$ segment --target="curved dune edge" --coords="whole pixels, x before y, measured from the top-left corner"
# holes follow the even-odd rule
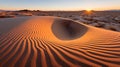
[[[62,40],[73,40],[79,38],[86,33],[88,28],[85,26],[77,22],[72,21],[72,20],[65,19],[61,19],[57,18],[59,19],[55,19],[52,25],[52,31],[55,36]]]
[[[68,19],[66,19],[55,17],[32,17],[27,20],[23,21],[19,21],[15,23],[22,22],[20,25],[18,25],[7,32],[1,31],[5,33],[0,36],[0,67],[70,67],[68,66],[75,67],[81,67],[79,66],[86,67],[91,67],[89,66],[98,67],[104,66],[115,67],[119,67],[120,65],[120,33],[106,30],[101,29],[89,26],[75,21],[69,20],[75,23],[79,23],[80,27],[82,25],[83,27],[82,32],[83,30],[82,35],[80,30],[80,32],[76,31],[75,32],[79,33],[75,38],[73,33],[72,39],[71,36],[65,36],[69,34],[70,33],[62,33],[63,35],[62,37],[58,37],[55,32],[60,30],[62,31],[65,29],[61,29],[61,27],[58,29],[56,28],[59,26],[53,26],[53,24],[57,22],[59,20],[67,20],[68,22]],[[8,20],[4,20],[4,22],[8,23],[13,21],[10,19]],[[24,20],[25,19],[19,18],[17,18],[17,20]],[[73,27],[72,30],[75,27],[79,28],[79,26],[71,26]],[[52,30],[55,28],[58,30],[55,31]],[[15,22],[16,20],[15,18],[14,18],[13,19]]]

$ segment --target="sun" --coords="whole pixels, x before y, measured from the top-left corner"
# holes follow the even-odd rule
[[[91,9],[86,9],[87,12],[91,12],[93,10]]]
[[[85,14],[90,15],[93,13],[92,10],[93,9],[86,9],[85,12]]]

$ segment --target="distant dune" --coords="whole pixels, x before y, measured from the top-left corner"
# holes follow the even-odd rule
[[[63,18],[46,16],[42,17],[43,16],[39,17],[35,16],[37,17],[24,17],[8,18],[0,19],[0,67],[120,67],[120,33],[102,29],[97,28],[87,25],[83,24],[79,22],[68,19]]]

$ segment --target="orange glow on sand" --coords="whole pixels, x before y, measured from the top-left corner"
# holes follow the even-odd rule
[[[46,16],[46,17],[41,16],[37,17],[36,16],[34,17],[21,17],[10,19],[5,19],[1,20],[0,21],[1,23],[4,20],[5,23],[3,24],[0,23],[3,26],[2,29],[0,29],[2,33],[5,33],[2,35],[0,35],[0,53],[3,53],[1,54],[0,55],[0,67],[16,67],[16,63],[18,67],[48,67],[50,64],[50,67],[69,67],[67,66],[76,67],[82,67],[86,66],[91,67],[100,67],[102,66],[92,61],[94,61],[103,64],[109,67],[120,67],[120,65],[115,62],[120,62],[120,59],[118,55],[120,50],[120,48],[117,46],[120,46],[120,33],[102,29],[93,27],[85,24],[68,19],[57,17]],[[14,23],[16,27],[13,26],[13,27],[9,29],[12,25],[11,23]],[[107,53],[101,53],[103,52],[109,52]],[[100,61],[102,60],[107,60],[105,61]],[[111,62],[106,62],[108,61],[113,61]],[[114,54],[109,54],[109,53],[113,53]],[[91,59],[92,60],[87,60],[87,59]],[[7,28],[6,26],[7,23]],[[95,59],[98,58],[100,59]],[[60,63],[63,62],[65,63]],[[71,33],[72,31],[72,35]]]

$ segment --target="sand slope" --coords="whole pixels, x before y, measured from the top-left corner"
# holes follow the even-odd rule
[[[98,67],[104,66],[115,67],[120,67],[120,33],[106,30],[100,29],[86,25],[70,20],[62,18],[50,17],[26,17],[24,18],[2,19],[0,19],[0,27],[1,25],[0,32],[0,67],[82,67],[91,67],[89,66]],[[7,24],[3,24],[4,21]],[[11,25],[15,23],[15,25]]]

